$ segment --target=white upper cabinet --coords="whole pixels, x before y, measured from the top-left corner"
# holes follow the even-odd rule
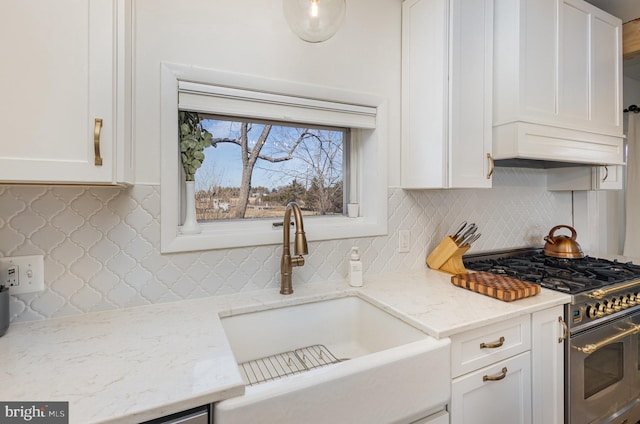
[[[494,78],[493,119],[494,132],[493,155],[496,160],[513,158],[593,164],[623,164],[622,65],[621,21],[582,0],[495,0]]]
[[[132,7],[124,0],[3,0],[0,4],[0,49],[3,53],[3,65],[0,69],[0,126],[2,130],[0,148],[0,182],[23,183],[118,184],[132,182],[128,109],[129,96],[125,69],[127,26],[129,16],[125,8]]]
[[[592,190],[619,190],[623,189],[623,178],[624,166],[608,166],[585,166],[549,169],[547,172],[547,188],[551,191],[569,191]]]
[[[493,27],[493,0],[405,0],[403,4],[402,41],[402,140],[401,185],[407,189],[491,187],[491,173],[493,166],[491,156],[491,122]]]

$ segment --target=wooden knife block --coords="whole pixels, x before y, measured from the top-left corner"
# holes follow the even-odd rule
[[[450,236],[446,236],[441,242],[426,258],[426,262],[430,268],[446,272],[452,274],[461,274],[469,272],[465,268],[462,260],[462,256],[471,247],[468,245],[463,247],[459,247]]]

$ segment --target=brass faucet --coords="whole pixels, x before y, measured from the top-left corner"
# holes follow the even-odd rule
[[[306,237],[304,231],[302,214],[298,205],[294,202],[289,202],[285,209],[283,224],[283,250],[281,260],[281,285],[280,294],[287,295],[293,293],[292,282],[292,269],[296,266],[303,266],[305,262],[302,255],[308,254],[308,249]],[[295,234],[294,249],[294,253],[296,256],[292,258],[290,252],[290,224],[292,211],[293,211],[296,230]]]

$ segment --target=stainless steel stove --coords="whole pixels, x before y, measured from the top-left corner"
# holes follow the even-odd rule
[[[612,261],[588,256],[578,259],[564,259],[546,256],[541,249],[533,248],[467,255],[462,258],[467,269],[501,274],[540,285],[545,288],[571,294],[571,301],[565,308],[565,320],[568,326],[565,344],[565,406],[566,422],[572,424],[599,423],[640,424],[640,266],[629,262]]]

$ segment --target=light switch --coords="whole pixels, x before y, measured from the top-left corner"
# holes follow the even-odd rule
[[[409,252],[410,248],[410,231],[408,230],[399,230],[399,239],[398,252],[400,253],[404,253]]]

